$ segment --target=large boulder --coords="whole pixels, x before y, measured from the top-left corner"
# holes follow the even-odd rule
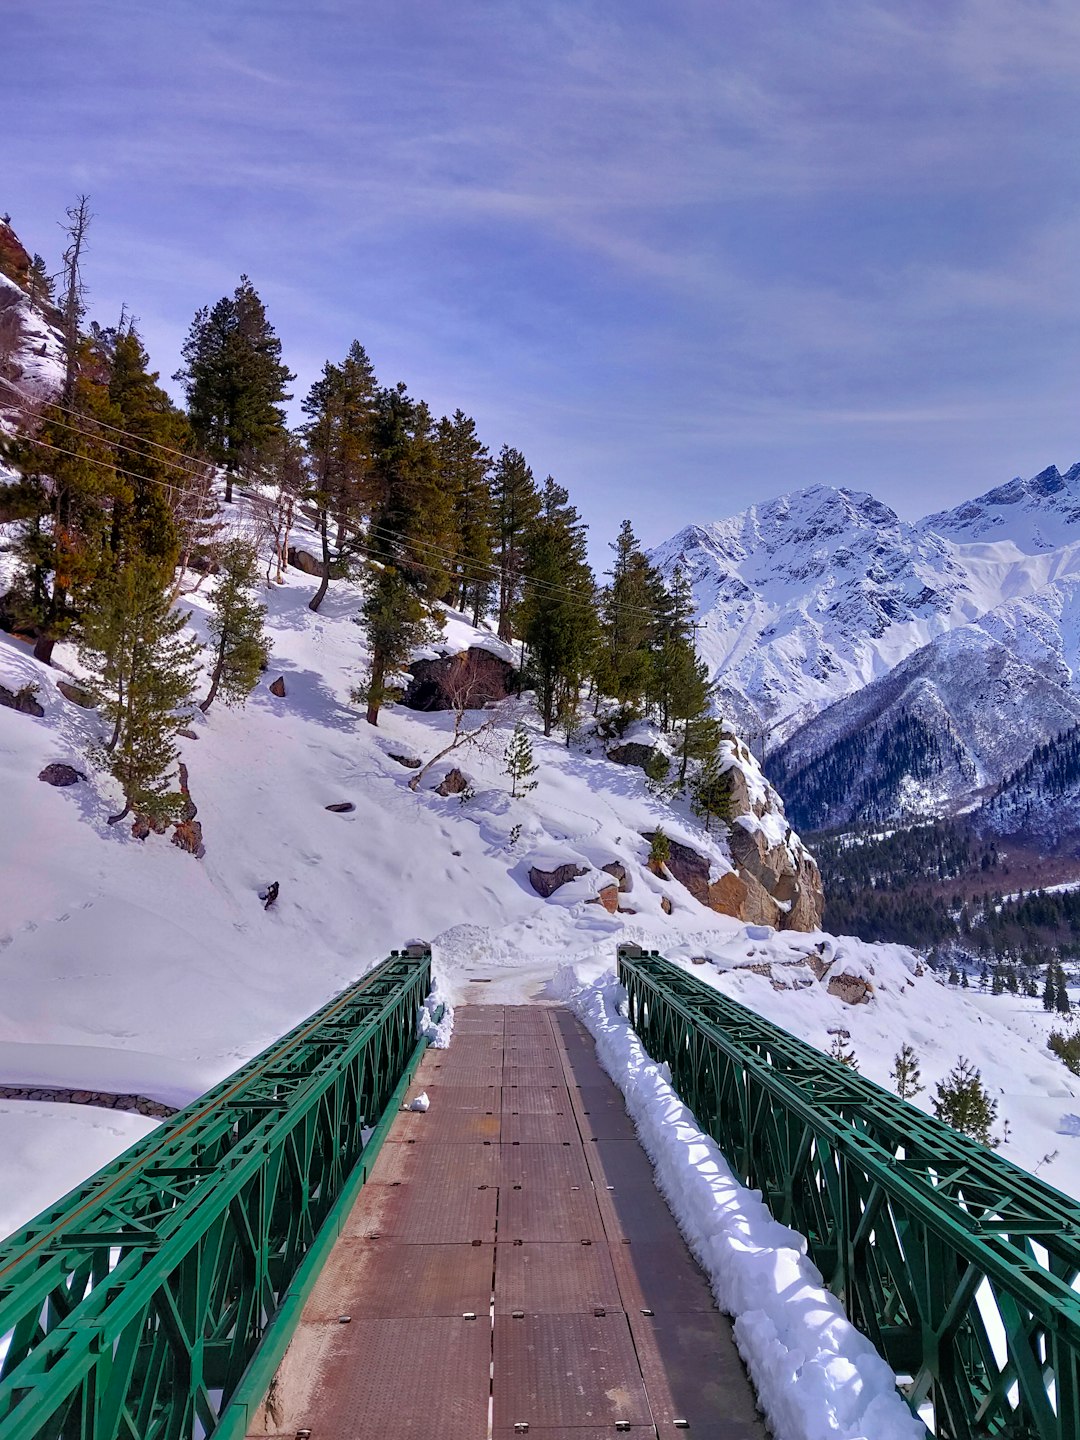
[[[645,771],[662,753],[658,747],[640,742],[630,741],[608,750],[607,758],[616,763],[640,768]]]
[[[507,698],[510,694],[515,670],[510,661],[482,647],[473,646],[459,653],[443,657],[415,661],[410,668],[412,679],[401,701],[406,707],[420,711],[440,711],[460,708],[477,709]]]
[[[588,873],[588,869],[573,862],[567,862],[549,869],[544,869],[537,866],[530,867],[529,879],[535,891],[544,898],[548,898],[563,885]]]
[[[307,551],[296,547],[289,547],[287,554],[287,562],[289,566],[300,570],[306,574],[322,578],[325,572],[322,561],[314,555]]]
[[[65,763],[53,762],[44,767],[38,776],[39,780],[55,787],[69,787],[87,779],[85,774],[74,767]]]
[[[0,705],[12,709],[17,712],[31,715],[37,718],[42,718],[46,712],[36,698],[37,687],[31,684],[22,687],[17,691],[11,691],[0,685]]]
[[[760,830],[751,834],[736,821],[731,827],[729,846],[735,868],[712,880],[714,862],[687,845],[668,838],[669,854],[666,868],[671,878],[684,886],[703,906],[747,923],[768,925],[780,930],[812,930],[820,927],[824,898],[816,863],[797,841],[768,847]],[[644,838],[652,842],[653,834],[646,833]]]

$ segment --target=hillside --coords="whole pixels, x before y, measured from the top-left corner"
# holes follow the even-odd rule
[[[710,958],[729,979],[724,987],[825,1048],[837,1027],[848,1030],[866,1072],[884,1080],[901,1037],[918,1045],[929,1078],[944,1076],[961,1048],[977,1060],[1014,1123],[1010,1156],[1030,1166],[1058,1145],[1063,1153],[1049,1177],[1080,1194],[1080,1163],[1054,1135],[1064,1116],[1080,1111],[1080,1084],[1043,1050],[1044,1019],[945,991],[910,951],[748,925],[709,910],[680,885],[650,872],[643,834],[662,824],[670,835],[709,857],[716,877],[732,870],[726,844],[652,792],[640,770],[608,761],[596,741],[573,747],[532,734],[539,788],[513,801],[501,759],[507,732],[434,768],[416,794],[397,756],[428,758],[446,743],[453,716],[391,708],[374,730],[347,697],[364,663],[353,583],[336,580],[319,615],[306,608],[316,581],[290,568],[284,585],[268,590],[272,659],[264,680],[244,709],[217,708],[197,720],[183,751],[206,848],[200,861],[153,834],[144,843],[104,821],[115,797],[97,776],[64,790],[39,783],[38,771],[56,760],[82,767],[86,737],[97,721],[56,691],[60,672],[38,665],[19,641],[0,637],[0,685],[38,684],[42,719],[0,708],[0,782],[11,819],[0,834],[2,884],[0,1082],[90,1086],[143,1093],[177,1105],[206,1087],[392,948],[417,935],[434,942],[438,972],[450,995],[465,993],[473,975],[489,982],[471,991],[500,999],[542,992],[562,962],[610,966],[617,942],[630,939],[691,962]],[[76,1106],[0,1101],[0,1139],[6,1154],[0,1230],[8,1229],[153,1123],[140,1117]],[[528,880],[529,869],[570,861],[587,872],[543,900]],[[612,861],[624,866],[628,883],[616,915],[594,901]],[[443,647],[499,643],[449,614]],[[843,975],[871,980],[870,1003],[851,1006],[828,983]],[[469,781],[463,794],[438,795],[434,784],[456,760]],[[197,630],[205,624],[208,585],[186,599]],[[274,880],[281,885],[277,904],[266,912],[258,892]],[[267,683],[282,676],[287,694],[275,698]],[[761,793],[754,766],[743,759],[747,781]],[[340,801],[356,807],[343,815],[324,808]],[[71,651],[58,646],[57,661],[72,664]]]

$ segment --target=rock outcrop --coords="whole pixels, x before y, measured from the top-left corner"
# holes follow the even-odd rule
[[[631,740],[607,751],[607,758],[616,763],[640,768],[645,771],[663,752],[656,746]]]
[[[85,774],[67,763],[54,762],[45,766],[38,776],[39,780],[55,787],[69,787],[87,779]]]
[[[548,870],[534,866],[529,869],[529,879],[535,891],[544,898],[548,898],[563,885],[588,873],[587,867],[581,866],[574,862],[567,862]]]
[[[13,692],[0,685],[0,705],[20,713],[28,714],[37,718],[42,718],[46,712],[36,698],[36,685],[27,685]]]
[[[474,646],[459,653],[438,658],[416,660],[410,667],[412,679],[401,701],[406,707],[420,711],[439,711],[460,708],[479,709],[507,698],[511,693],[511,685],[515,673],[514,666],[507,660],[487,649]]]
[[[684,886],[700,903],[719,913],[729,915],[746,923],[768,925],[779,930],[809,931],[820,927],[825,899],[816,862],[785,821],[780,798],[764,779],[746,747],[732,736],[724,742],[729,753],[730,809],[727,844],[733,869],[716,877],[717,863],[688,845],[668,838],[669,856],[666,869],[672,878]],[[654,835],[646,832],[645,838],[651,842]]]
[[[287,554],[287,562],[289,566],[300,570],[306,574],[322,578],[325,572],[322,561],[310,552],[294,547],[289,547]]]

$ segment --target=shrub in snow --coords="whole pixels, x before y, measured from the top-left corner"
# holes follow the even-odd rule
[[[960,1058],[947,1077],[936,1086],[936,1094],[932,1101],[935,1116],[959,1131],[984,1144],[995,1148],[998,1142],[992,1138],[991,1131],[997,1115],[998,1105],[989,1095],[981,1080],[981,1072],[964,1057]]]
[[[894,1057],[893,1069],[890,1073],[897,1093],[900,1098],[909,1100],[925,1088],[922,1083],[918,1058],[914,1048],[905,1041]]]
[[[534,763],[531,743],[528,732],[523,723],[518,722],[515,726],[504,755],[505,772],[512,780],[511,794],[514,799],[524,795],[537,788],[538,782],[529,778],[537,772],[538,766]]]

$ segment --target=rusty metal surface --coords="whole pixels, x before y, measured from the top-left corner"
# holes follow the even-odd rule
[[[411,1140],[421,1143],[436,1141],[440,1143],[497,1143],[500,1139],[501,1113],[497,1110],[490,1114],[473,1111],[456,1110],[447,1108],[440,1111],[414,1112],[403,1112],[393,1127],[393,1137],[398,1143]]]
[[[600,1086],[589,1086],[573,1091],[571,1096],[581,1133],[585,1140],[614,1139],[636,1139],[636,1133],[632,1120],[626,1112],[622,1097],[616,1090],[614,1098]]]
[[[422,1093],[426,1094],[432,1107],[452,1110],[494,1114],[501,1110],[501,1085],[444,1085],[436,1080],[429,1083],[417,1082],[408,1088],[403,1106],[407,1109],[414,1099]]]
[[[651,1422],[650,1410],[625,1314],[612,1311],[602,1318],[578,1315],[508,1317],[496,1314],[494,1325],[493,1426],[512,1428],[519,1421],[538,1426],[586,1426],[626,1421],[643,1426]]]
[[[623,1308],[607,1245],[601,1244],[583,1246],[579,1243],[526,1242],[519,1245],[500,1243],[496,1248],[494,1297],[496,1313],[557,1314],[592,1314],[597,1307],[613,1311]]]
[[[729,1330],[658,1192],[618,1091],[598,1065],[591,1040],[569,1013],[554,1008],[458,1006],[450,1049],[426,1053],[407,1098],[425,1089],[432,1104],[428,1111],[399,1113],[339,1241],[318,1279],[279,1375],[275,1412],[258,1431],[263,1440],[294,1440],[298,1430],[310,1429],[312,1440],[402,1440],[406,1437],[508,1440],[525,1421],[531,1440],[607,1440],[616,1435],[666,1440],[688,1433],[675,1421],[690,1421],[690,1440],[765,1440]]]
[[[499,1162],[498,1181],[501,1188],[519,1184],[528,1184],[533,1187],[554,1189],[577,1185],[583,1187],[591,1184],[590,1172],[580,1143],[573,1145],[533,1143],[514,1145],[503,1144],[498,1149]]]
[[[674,1248],[683,1244],[675,1222],[665,1201],[653,1185],[634,1184],[598,1189],[597,1196],[608,1239],[616,1242],[626,1238],[634,1242],[671,1242]]]
[[[624,1307],[629,1314],[650,1308],[659,1317],[686,1311],[713,1311],[715,1305],[708,1282],[693,1260],[679,1236],[660,1243],[633,1242],[628,1245],[615,1241],[609,1248]]]
[[[500,1193],[498,1235],[499,1241],[583,1241],[602,1242],[605,1238],[605,1230],[593,1187],[554,1187],[523,1184],[519,1186],[504,1187]]]
[[[653,1184],[653,1172],[651,1164],[636,1138],[608,1140],[600,1139],[589,1145],[586,1151],[589,1169],[598,1188],[631,1184]]]
[[[521,1083],[503,1084],[501,1091],[501,1108],[504,1113],[571,1113],[571,1105],[566,1086],[550,1080],[542,1080],[535,1084]]]
[[[349,1238],[377,1238],[417,1244],[494,1242],[498,1190],[493,1187],[467,1187],[454,1184],[441,1191],[419,1184],[379,1185],[368,1183],[341,1232]]]
[[[525,1113],[503,1115],[501,1137],[504,1144],[568,1144],[577,1145],[581,1144],[577,1124],[568,1106],[567,1112],[563,1114]]]
[[[737,1423],[744,1426],[761,1425],[751,1388],[734,1344],[730,1321],[720,1313],[672,1312],[659,1319],[630,1314],[631,1328],[655,1423],[671,1427],[679,1418],[687,1421],[695,1437],[699,1426]]]
[[[343,1440],[347,1437],[377,1437],[381,1440],[416,1440],[420,1436],[481,1437],[487,1432],[491,1333],[487,1315],[473,1320],[439,1318],[359,1320],[336,1329],[346,1338],[325,1365],[308,1413],[298,1421],[299,1428],[310,1429],[312,1440]]]
[[[382,1145],[370,1178],[372,1182],[387,1184],[410,1182],[442,1191],[450,1184],[472,1187],[483,1185],[495,1186],[500,1183],[500,1146],[444,1144],[437,1140],[426,1140],[422,1143],[390,1143]]]
[[[321,1272],[305,1311],[306,1320],[379,1319],[436,1316],[461,1317],[465,1312],[488,1313],[494,1269],[494,1245],[461,1244],[413,1244],[373,1240],[351,1239],[343,1236],[336,1244]]]

